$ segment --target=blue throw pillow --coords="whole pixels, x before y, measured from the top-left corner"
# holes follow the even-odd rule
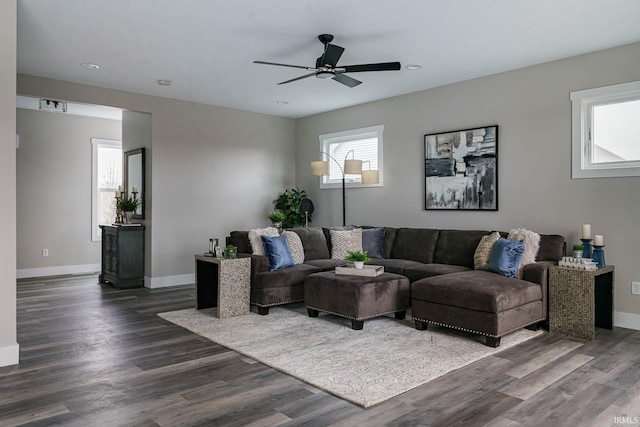
[[[384,259],[384,248],[385,228],[383,227],[378,228],[362,229],[362,243],[363,251],[366,251],[371,258],[375,258]]]
[[[286,236],[282,235],[275,237],[261,236],[269,262],[271,272],[281,268],[294,266],[294,262],[286,238]]]
[[[507,277],[517,277],[519,267],[524,251],[524,241],[513,241],[501,237],[494,245],[491,254],[488,266],[489,271],[503,275]]]

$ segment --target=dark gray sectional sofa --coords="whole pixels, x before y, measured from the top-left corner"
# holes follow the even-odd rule
[[[516,329],[536,324],[548,318],[548,268],[558,262],[565,253],[566,247],[564,237],[557,235],[541,235],[540,249],[535,263],[524,266],[521,279],[509,278],[484,270],[474,270],[474,253],[482,237],[492,232],[480,230],[446,230],[419,228],[397,228],[385,227],[384,248],[385,259],[374,258],[368,263],[385,266],[385,271],[406,276],[411,284],[412,314],[418,329],[425,329],[428,324],[435,324],[486,335],[488,345],[497,346],[502,336]],[[260,314],[268,314],[269,307],[304,300],[304,281],[308,275],[344,265],[345,261],[331,259],[330,228],[292,228],[301,238],[305,255],[304,263],[270,272],[267,257],[252,255],[251,292],[251,303],[257,307]],[[226,242],[237,246],[239,253],[252,254],[247,231],[232,231]]]

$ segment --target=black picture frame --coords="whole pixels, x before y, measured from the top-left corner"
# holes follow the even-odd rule
[[[123,161],[123,183],[127,196],[131,196],[133,192],[133,185],[137,186],[138,190],[137,198],[142,202],[132,217],[135,219],[145,219],[145,147],[124,152]]]
[[[425,181],[425,210],[473,210],[498,211],[498,124],[482,127],[428,134],[424,135]]]

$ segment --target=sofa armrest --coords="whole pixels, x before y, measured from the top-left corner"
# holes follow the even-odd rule
[[[522,276],[523,280],[535,283],[541,285],[542,296],[543,312],[548,320],[548,271],[551,266],[557,265],[557,261],[540,261],[523,266]]]

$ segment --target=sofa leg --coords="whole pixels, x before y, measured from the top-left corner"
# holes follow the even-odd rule
[[[362,320],[352,320],[352,329],[355,330],[362,330],[363,328],[364,321]]]
[[[268,307],[257,306],[258,314],[263,315],[268,315],[270,306]]]
[[[486,344],[487,346],[495,348],[499,347],[501,338],[499,337],[494,337],[486,336]]]
[[[395,319],[400,320],[404,320],[406,316],[406,310],[402,310],[404,311],[399,311],[395,312]]]
[[[540,327],[540,322],[537,322],[535,323],[527,326],[524,328],[532,331],[538,331]]]
[[[319,311],[311,308],[307,308],[309,318],[310,317],[318,317],[319,313]]]
[[[414,320],[415,324],[415,328],[418,330],[427,330],[428,328],[428,322],[426,322],[419,320],[416,319]]]

